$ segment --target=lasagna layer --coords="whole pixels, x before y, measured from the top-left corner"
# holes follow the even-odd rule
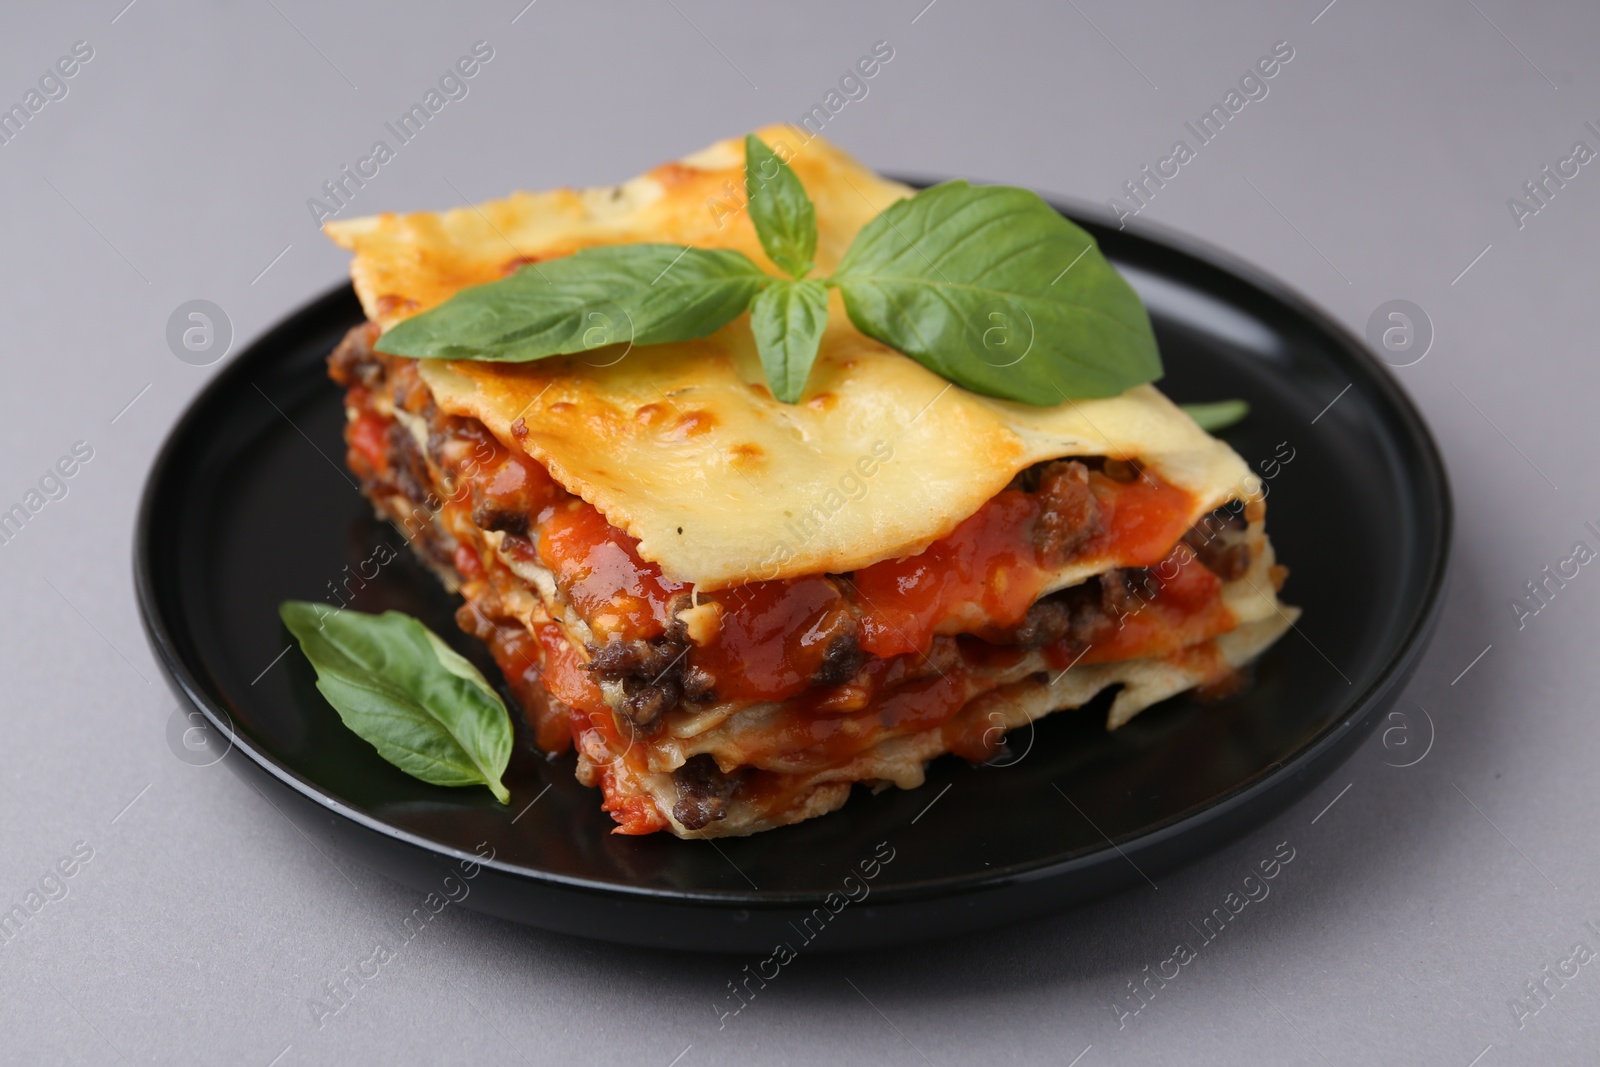
[[[374,354],[375,325],[354,330],[330,362],[347,393],[349,463],[376,504],[464,598],[460,624],[487,642],[544,751],[577,748],[580,779],[600,787],[621,833],[673,832],[684,837],[744,834],[821,814],[842,805],[853,782],[918,786],[926,760],[949,751],[978,762],[995,755],[1007,730],[1055,708],[1075,706],[1118,684],[1109,724],[1118,725],[1149,704],[1189,687],[1229,687],[1241,666],[1284,631],[1294,616],[1274,599],[1282,579],[1262,530],[1262,504],[1235,500],[1191,526],[1192,496],[1132,461],[1099,457],[1041,462],[1024,470],[949,533],[916,554],[837,574],[752,582],[706,592],[671,578],[640,554],[638,541],[562,486],[521,448],[516,422],[501,439],[480,421],[442,409],[416,361]],[[1064,589],[1056,584],[1087,558],[1098,572]]]
[[[347,389],[349,462],[367,493],[463,599],[457,621],[487,643],[544,751],[575,749],[579,779],[598,787],[622,834],[743,835],[836,809],[854,784],[917,786],[927,760],[946,752],[979,762],[999,752],[1006,730],[1115,686],[1108,726],[1184,689],[1223,691],[1297,616],[1276,599],[1283,577],[1265,535],[1261,485],[1242,460],[1148,385],[1114,397],[1034,407],[972,394],[855,330],[836,300],[801,402],[783,405],[768,392],[746,315],[693,342],[633,347],[626,316],[599,316],[588,353],[516,364],[408,360],[374,352],[382,331],[462,290],[591,246],[645,241],[739,250],[773,274],[742,201],[742,141],[730,140],[613,188],[525,193],[459,210],[334,221],[328,235],[353,252],[352,279],[369,319],[334,352],[329,369]],[[759,132],[787,161],[817,207],[817,268],[831,271],[865,222],[912,190],[879,177],[819,139],[776,127]]]

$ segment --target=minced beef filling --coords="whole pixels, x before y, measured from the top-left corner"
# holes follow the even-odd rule
[[[688,830],[698,830],[727,816],[727,803],[737,790],[740,780],[739,774],[723,774],[710,754],[701,754],[690,758],[672,774],[678,798],[673,807],[673,817]]]
[[[1038,489],[1043,505],[1034,527],[1034,542],[1042,563],[1058,566],[1103,530],[1099,507],[1089,487],[1088,469],[1083,463],[1073,460],[1058,460],[1038,466]]]
[[[1184,536],[1183,540],[1196,554],[1200,562],[1224,581],[1233,581],[1243,577],[1248,570],[1252,560],[1251,550],[1245,537],[1247,524],[1242,516],[1225,507],[1213,512],[1194,525]]]
[[[867,654],[860,648],[854,617],[841,612],[840,616],[849,628],[837,630],[828,640],[823,653],[822,661],[811,677],[811,683],[816,686],[840,686],[851,680],[867,660]]]
[[[387,374],[386,361],[373,352],[373,346],[382,331],[376,323],[364,323],[349,331],[328,358],[330,376],[336,383],[348,387],[354,384],[359,384],[370,390],[378,390]]]
[[[605,644],[586,646],[591,658],[587,668],[601,680],[620,684],[625,697],[617,711],[635,727],[647,733],[653,733],[662,717],[685,699],[704,700],[708,676],[704,671],[690,672],[687,662],[690,646],[681,623],[675,620],[664,635],[647,640],[614,638]]]

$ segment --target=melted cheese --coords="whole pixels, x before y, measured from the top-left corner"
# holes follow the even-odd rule
[[[423,361],[422,373],[442,410],[478,418],[509,447],[523,447],[561,483],[639,541],[639,553],[673,577],[711,590],[745,581],[848,572],[881,560],[914,554],[948,533],[1031,463],[1066,456],[1134,457],[1195,497],[1192,520],[1235,497],[1253,494],[1258,484],[1241,459],[1148,385],[1113,398],[1035,407],[974,395],[853,329],[834,293],[829,324],[802,403],[782,405],[768,393],[746,315],[706,338],[680,344],[624,348],[522,364]],[[356,254],[351,272],[366,313],[385,328],[443,301],[463,287],[499,279],[515,263],[560,256],[590,245],[650,240],[737,249],[774,273],[738,200],[743,184],[742,140],[730,140],[612,189],[531,193],[438,214],[386,215],[327,224],[329,236]],[[790,127],[760,131],[769,144],[798,148],[790,163],[818,207],[818,272],[831,270],[861,226],[910,189],[880,178],[817,138],[803,144]],[[1053,584],[1068,585],[1119,561],[1079,560]]]

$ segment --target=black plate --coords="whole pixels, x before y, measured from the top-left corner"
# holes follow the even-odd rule
[[[1104,699],[1014,734],[1011,766],[975,768],[949,756],[934,763],[921,790],[855,794],[842,811],[793,827],[715,843],[616,836],[595,792],[575,783],[571,755],[547,763],[522,729],[507,777],[513,801],[503,808],[484,790],[435,788],[406,777],[345,729],[314,688],[310,665],[289,644],[275,611],[283,598],[323,600],[383,544],[405,548],[393,530],[377,521],[343,469],[341,392],[326,379],[323,358],[362,312],[345,287],[306,306],[240,354],[194,402],[156,460],[144,497],[135,546],[136,587],[151,642],[176,687],[234,746],[226,759],[309,832],[422,890],[439,890],[452,865],[493,849],[464,903],[513,920],[597,938],[667,947],[768,953],[779,940],[825,952],[932,938],[1040,914],[1157,875],[1281,811],[1345,759],[1392,702],[1417,663],[1436,618],[1448,554],[1452,513],[1444,468],[1423,422],[1383,368],[1340,325],[1277,282],[1196,242],[1143,226],[1119,232],[1071,209],[1150,306],[1168,372],[1162,388],[1180,402],[1244,396],[1254,413],[1227,438],[1269,480],[1269,533],[1292,573],[1283,598],[1306,609],[1301,623],[1264,656],[1247,693],[1208,707],[1182,697],[1153,708],[1113,735],[1103,731]],[[356,608],[414,613],[496,679],[492,662],[453,625],[453,598],[404,551],[358,591]]]

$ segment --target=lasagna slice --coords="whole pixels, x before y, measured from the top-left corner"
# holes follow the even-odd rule
[[[463,600],[457,622],[488,645],[543,751],[576,750],[578,779],[599,789],[620,834],[667,831],[685,838],[743,835],[825,814],[844,804],[853,785],[919,787],[928,761],[947,752],[975,762],[996,756],[1008,730],[1111,689],[1109,728],[1181,691],[1226,692],[1299,614],[1276,598],[1284,577],[1264,532],[1264,493],[1244,462],[1148,385],[1112,398],[1033,407],[971,394],[856,330],[836,303],[802,402],[782,405],[768,392],[746,316],[695,342],[630,347],[624,323],[596,323],[603,343],[587,354],[516,364],[405,359],[374,351],[383,330],[465,288],[588,246],[643,241],[737,249],[766,264],[737,192],[743,188],[743,142],[731,140],[614,188],[529,194],[437,214],[387,215],[327,224],[332,239],[354,252],[354,284],[370,321],[352,331],[329,359],[332,377],[346,389],[348,461],[370,499]],[[910,189],[878,177],[820,140],[778,127],[761,133],[789,162],[817,206],[819,268],[833,267],[859,228]]]

